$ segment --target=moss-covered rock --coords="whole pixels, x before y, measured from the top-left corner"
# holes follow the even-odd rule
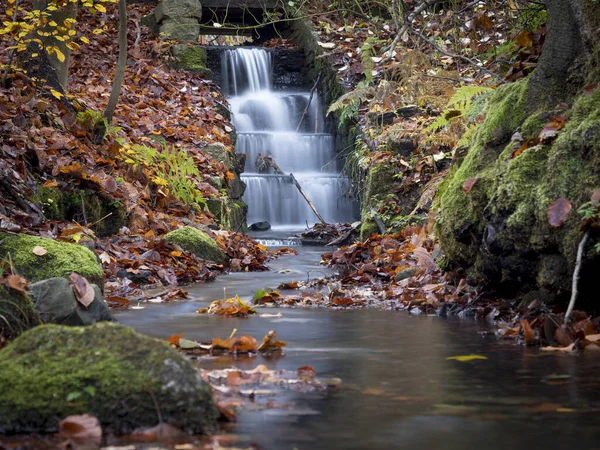
[[[220,263],[226,262],[227,256],[224,251],[220,249],[215,241],[202,231],[196,228],[189,226],[185,226],[167,234],[165,238],[168,242],[176,244],[184,249],[193,253],[200,258]]]
[[[87,327],[70,327],[54,325],[40,326],[23,334],[0,352],[0,431],[8,432],[55,431],[60,420],[72,414],[91,414],[97,417],[106,431],[122,434],[130,432],[139,427],[153,426],[158,423],[157,404],[165,422],[191,433],[208,432],[213,427],[217,415],[209,388],[190,364],[164,342],[137,333],[131,328],[110,323],[105,323]]]
[[[507,289],[512,292],[540,288],[566,293],[570,288],[577,247],[582,235],[579,229],[581,220],[576,211],[600,185],[600,91],[577,99],[570,113],[570,121],[553,142],[528,148],[516,158],[511,156],[515,148],[510,141],[512,134],[520,128],[524,138],[536,136],[553,115],[547,111],[525,114],[525,99],[527,95],[528,79],[498,88],[492,100],[487,118],[477,133],[468,154],[460,166],[454,167],[440,190],[437,230],[444,252],[451,263],[469,268],[470,281]],[[549,205],[559,197],[566,197],[574,207],[565,224],[557,229],[549,225],[546,213]],[[597,254],[589,249],[583,270],[598,270],[600,261]],[[478,179],[468,195],[463,190],[464,181]],[[583,291],[587,281],[582,277]]]
[[[12,261],[17,272],[29,281],[34,282],[54,277],[68,277],[73,271],[87,278],[90,283],[95,284],[103,290],[104,282],[104,275],[103,270],[94,253],[89,249],[79,245],[38,237],[22,234],[0,233],[0,257]],[[46,254],[39,256],[33,253],[33,247],[40,246],[47,250]]]
[[[171,54],[176,58],[175,69],[185,70],[200,74],[208,77],[213,73],[206,67],[207,59],[206,51],[203,47],[197,46],[192,46],[184,44],[176,44],[171,47]]]
[[[360,230],[360,241],[364,241],[373,235],[380,232],[377,223],[371,219],[367,219],[362,222]]]
[[[0,285],[0,338],[4,338],[9,340],[13,339],[23,332],[31,328],[41,324],[40,317],[33,307],[33,303],[28,295]]]
[[[197,43],[200,32],[200,25],[197,19],[193,18],[181,17],[183,18],[165,19],[160,25],[159,32],[165,39],[174,40],[186,43]]]

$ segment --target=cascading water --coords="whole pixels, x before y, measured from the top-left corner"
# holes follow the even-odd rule
[[[356,203],[346,195],[349,185],[348,180],[340,175],[339,163],[336,159],[333,136],[325,132],[324,117],[320,101],[316,94],[311,98],[310,92],[273,91],[271,54],[264,49],[252,48],[240,48],[223,52],[222,61],[223,90],[227,93],[232,110],[233,122],[237,130],[237,151],[247,155],[245,173],[241,178],[248,185],[243,199],[249,206],[248,223],[267,221],[276,229],[303,229],[307,224],[312,225],[318,220],[295,186],[289,175],[268,174],[258,173],[256,159],[259,153],[265,156],[270,155],[285,174],[293,174],[326,222],[349,222],[356,218]]]

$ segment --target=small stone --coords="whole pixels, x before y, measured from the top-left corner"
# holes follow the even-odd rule
[[[260,221],[262,222],[257,222],[250,225],[249,228],[250,231],[267,231],[271,229],[271,224],[267,221]]]
[[[415,267],[411,267],[404,269],[397,273],[394,279],[397,283],[398,282],[411,277],[415,275],[419,269],[416,265]]]

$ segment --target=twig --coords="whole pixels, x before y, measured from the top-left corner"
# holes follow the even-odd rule
[[[308,102],[304,110],[297,127],[296,129],[296,133],[298,132],[305,118],[305,117],[308,112],[313,96],[321,77],[321,73],[319,73],[310,92],[310,94]]]
[[[145,387],[150,395],[155,407],[158,419],[160,424],[164,423],[161,411],[155,396],[151,389],[150,389],[147,384]]]
[[[575,303],[578,293],[578,288],[579,274],[581,267],[585,244],[586,244],[589,234],[589,230],[586,231],[579,245],[577,253],[576,265],[574,270],[572,284],[572,293],[571,297],[566,314],[565,315],[564,323],[567,324],[569,320],[574,307]]]
[[[439,52],[447,56],[457,59],[459,59],[475,67],[479,70],[488,74],[496,78],[502,84],[506,82],[504,78],[498,75],[486,68],[476,61],[467,57],[460,55],[447,51],[442,48],[432,40],[428,38],[420,32],[413,29],[411,29],[408,31],[426,42],[435,49]]]
[[[81,191],[79,193],[81,201],[82,214],[83,216],[84,224],[87,228],[88,224],[86,212],[83,195]]]
[[[89,228],[90,228],[94,226],[107,218],[113,214],[112,212],[105,215],[105,216],[99,219],[93,223],[89,225],[86,226]]]

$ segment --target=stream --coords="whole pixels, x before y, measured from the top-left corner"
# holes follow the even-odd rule
[[[298,247],[300,255],[283,257],[270,263],[271,271],[258,273],[232,273],[213,282],[189,287],[190,301],[144,305],[145,309],[114,311],[117,320],[144,333],[165,339],[171,335],[184,333],[186,338],[200,341],[229,336],[234,327],[239,335],[248,334],[260,339],[270,330],[275,330],[279,339],[288,343],[283,356],[276,359],[259,356],[238,358],[226,357],[200,359],[196,364],[205,369],[232,367],[251,369],[262,363],[271,369],[296,371],[299,366],[312,365],[319,377],[339,377],[343,383],[334,389],[319,393],[286,392],[276,400],[291,403],[294,407],[241,412],[233,430],[240,440],[237,447],[257,443],[261,449],[472,449],[563,449],[569,446],[579,449],[599,448],[600,360],[596,354],[571,355],[547,353],[496,339],[490,324],[469,319],[412,316],[402,311],[260,308],[259,313],[282,313],[281,317],[228,318],[195,314],[196,310],[221,297],[225,286],[229,297],[237,294],[248,301],[256,290],[268,286],[274,288],[281,282],[322,276],[331,272],[318,265],[319,255],[329,249],[314,247]],[[463,362],[446,358],[474,354],[488,358]]]

